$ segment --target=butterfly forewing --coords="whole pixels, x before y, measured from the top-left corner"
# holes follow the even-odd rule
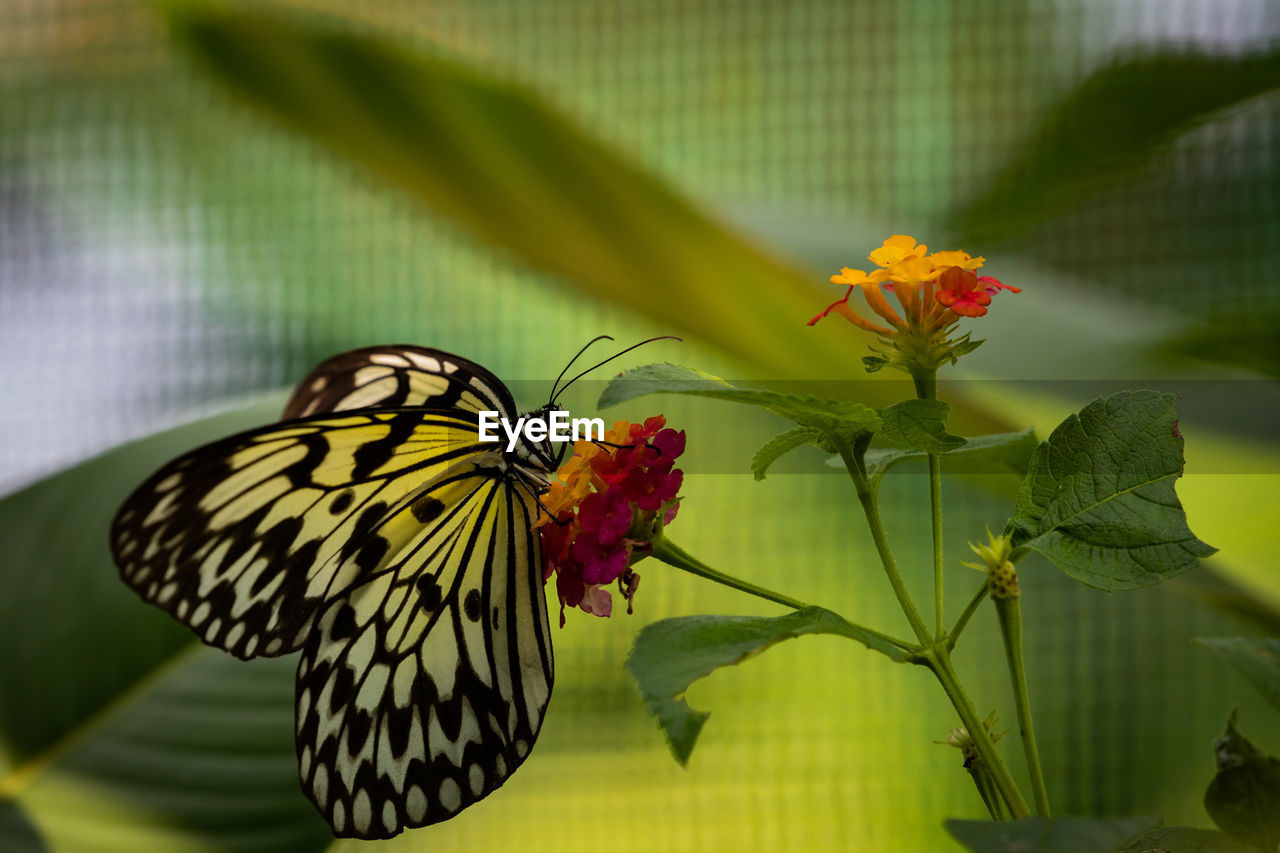
[[[377,554],[366,540],[396,503],[457,461],[479,452],[473,421],[461,416],[417,410],[320,417],[263,428],[208,445],[165,466],[125,501],[112,526],[112,547],[124,580],[144,597],[193,629],[204,641],[244,658],[282,653],[299,649],[315,607],[349,587]]]
[[[436,521],[414,527],[411,507],[383,527],[407,536],[365,581],[323,610],[304,650],[298,673],[298,749],[303,788],[339,834],[379,838],[448,818],[500,786],[527,755],[539,731],[552,685],[552,657],[530,498],[484,468],[442,479],[417,499],[416,514]]]

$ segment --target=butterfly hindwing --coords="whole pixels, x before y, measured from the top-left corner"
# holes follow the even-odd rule
[[[383,525],[398,546],[362,583],[323,609],[304,649],[298,672],[297,742],[303,788],[338,834],[369,838],[393,836],[402,829],[445,820],[499,787],[525,758],[539,732],[552,685],[553,668],[537,536],[530,530],[536,508],[529,496],[495,471],[478,468],[444,477],[418,497],[419,517],[432,516],[426,524],[413,525],[411,509]]]
[[[112,524],[111,544],[122,578],[144,598],[188,625],[206,642],[244,658],[285,653],[301,647],[315,609],[357,581],[360,570],[377,560],[382,543],[374,532],[398,502],[460,460],[491,450],[492,445],[478,445],[474,421],[466,415],[410,409],[320,416],[253,430],[203,447],[166,465],[127,499]]]

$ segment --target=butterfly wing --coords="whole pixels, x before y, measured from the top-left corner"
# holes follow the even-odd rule
[[[497,377],[480,365],[444,351],[410,345],[388,345],[364,348],[342,353],[321,363],[299,384],[286,406],[283,417],[287,420],[325,412],[373,408],[396,408],[419,406],[432,409],[477,412],[484,410],[498,412],[502,417],[514,418],[517,409],[509,391]]]
[[[384,519],[423,486],[460,461],[492,455],[492,445],[479,444],[474,420],[468,415],[409,409],[327,415],[284,423],[248,432],[205,446],[164,466],[126,500],[112,524],[111,547],[123,579],[143,597],[191,627],[205,642],[243,658],[286,653],[302,647],[317,607],[360,581],[362,572],[377,564],[391,544],[374,532]]]
[[[303,789],[339,835],[376,838],[447,819],[499,787],[528,754],[539,731],[552,687],[553,666],[537,536],[531,529],[537,505],[511,478],[494,470],[473,469],[442,478],[423,493],[422,504],[436,514],[429,524],[416,523],[407,510],[386,522],[382,533],[404,544],[344,597],[323,607],[297,669],[297,740]]]

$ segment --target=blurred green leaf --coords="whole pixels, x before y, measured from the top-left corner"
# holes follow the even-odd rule
[[[47,843],[20,805],[12,800],[0,798],[0,847],[11,853],[41,853],[49,849]]]
[[[1158,345],[1157,351],[1165,355],[1180,356],[1220,364],[1227,364],[1251,369],[1272,377],[1280,377],[1280,313],[1261,306],[1254,306],[1247,312],[1213,315],[1207,322],[1181,332]]]
[[[1118,62],[1093,73],[1082,85],[1051,107],[1029,139],[981,193],[951,213],[949,225],[966,239],[978,242],[1006,239],[1088,198],[1093,193],[1137,173],[1181,133],[1190,130],[1216,112],[1280,86],[1280,52],[1273,51],[1249,56],[1216,56],[1194,53],[1167,53]]]
[[[208,2],[172,2],[166,9],[176,37],[241,98],[317,143],[364,166],[484,240],[595,295],[625,305],[672,328],[692,333],[753,364],[786,375],[812,378],[845,371],[869,338],[845,328],[840,335],[816,334],[803,324],[830,296],[823,277],[793,268],[708,218],[659,179],[649,175],[547,105],[533,91],[438,55],[413,55],[376,38],[283,17],[228,10]]]
[[[16,763],[33,757],[66,735],[193,641],[190,632],[157,610],[144,606],[120,579],[107,550],[108,527],[117,508],[130,491],[164,462],[201,444],[279,417],[279,403],[270,403],[200,421],[119,448],[0,500],[0,535],[5,547],[5,560],[0,563],[0,580],[6,593],[0,597],[0,647],[10,652],[0,656],[0,738],[5,762]]]
[[[111,517],[126,494],[165,460],[205,442],[279,417],[278,402],[197,422],[123,447],[43,481],[0,501],[0,533],[7,555],[0,567],[0,649],[0,740],[4,748],[0,787],[0,849],[19,849],[29,843],[31,824],[55,850],[176,850],[202,845],[244,850],[321,849],[331,833],[299,791],[292,733],[294,661],[285,658],[244,664],[196,642],[188,630],[138,599],[120,579],[107,550],[107,531]]]
[[[1237,711],[1231,711],[1224,734],[1214,741],[1215,760],[1218,770],[1206,791],[1204,799],[1205,809],[1218,827],[1235,838],[1267,853],[1274,853],[1280,845],[1280,760],[1266,755],[1237,730]]]
[[[1197,602],[1231,615],[1253,629],[1271,636],[1280,636],[1280,608],[1273,599],[1256,589],[1241,584],[1216,567],[1206,566],[1192,574],[1179,577],[1172,586],[1173,590]]]
[[[876,438],[895,447],[927,453],[939,454],[960,449],[965,443],[965,439],[946,432],[946,421],[950,408],[947,403],[937,400],[909,399],[880,410],[881,425]]]
[[[944,824],[953,837],[973,853],[1114,853],[1119,846],[1136,835],[1159,824],[1157,819],[1144,817],[1114,819],[1092,818],[1041,818],[1037,817],[1005,822],[977,821],[950,819]]]
[[[886,640],[850,623],[831,611],[811,606],[780,617],[757,617],[701,615],[661,620],[648,625],[637,635],[626,665],[636,680],[648,710],[658,718],[674,757],[682,766],[687,763],[698,737],[710,714],[689,708],[683,696],[693,682],[722,667],[737,664],[784,640],[808,634],[832,634],[851,638],[898,661],[905,660],[904,653]]]
[[[818,430],[826,434],[848,435],[878,431],[881,425],[880,415],[873,409],[860,403],[801,395],[786,394],[767,390],[740,389],[719,378],[700,370],[671,364],[649,364],[627,371],[610,381],[600,396],[598,407],[605,408],[653,393],[674,393],[705,397],[761,407],[803,426]]]
[[[1119,853],[1252,853],[1252,849],[1241,844],[1225,834],[1217,831],[1178,826],[1176,827],[1160,827],[1149,831],[1129,841],[1124,847],[1120,848]]]
[[[1246,678],[1274,707],[1280,710],[1280,639],[1241,637],[1225,638],[1197,638],[1198,642],[1209,648],[1225,660]]]
[[[1191,569],[1216,550],[1192,535],[1173,483],[1183,472],[1183,440],[1177,429],[1174,395],[1149,391],[1121,392],[1098,400],[1066,419],[1037,449],[1018,495],[1015,514],[1010,522],[1015,550],[1035,549],[1071,577],[1090,586],[1109,591],[1148,586]]]

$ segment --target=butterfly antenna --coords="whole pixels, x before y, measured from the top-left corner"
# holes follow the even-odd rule
[[[669,340],[682,341],[682,339],[676,336],[669,335],[650,338],[635,344],[601,361],[576,375],[562,386],[557,393],[562,393],[575,382],[587,374],[612,361],[642,346],[662,340]],[[553,395],[552,402],[556,399]]]
[[[588,341],[568,363],[564,367],[553,385],[548,403],[548,405],[553,404],[556,398],[556,388],[561,380],[576,360],[581,357],[586,350],[596,343],[602,340],[614,341],[613,337],[606,335],[600,335]]]

